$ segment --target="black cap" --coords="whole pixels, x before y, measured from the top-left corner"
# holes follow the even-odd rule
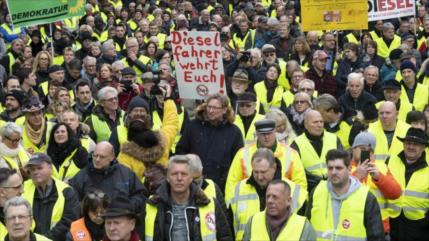
[[[48,74],[53,73],[59,71],[64,71],[64,68],[62,66],[58,65],[53,65],[49,67],[48,70]]]
[[[256,122],[255,123],[255,128],[257,133],[270,133],[274,131],[275,129],[275,121],[270,119],[263,119]]]
[[[428,138],[425,132],[422,130],[418,128],[414,128],[412,127],[408,129],[408,130],[405,137],[404,138],[398,137],[397,137],[400,141],[404,142],[405,141],[409,141],[422,144],[428,146]]]
[[[384,82],[383,82],[382,86],[383,90],[388,89],[390,89],[401,90],[401,86],[399,82],[394,79],[390,79],[388,80]]]
[[[404,52],[402,50],[398,48],[399,49],[395,49],[390,52],[389,57],[390,60],[399,60],[401,58],[401,54]]]
[[[47,155],[43,153],[36,153],[32,155],[26,165],[27,166],[36,165],[40,165],[44,163],[45,162],[49,164],[53,163],[52,162],[51,158]]]
[[[14,97],[18,102],[20,105],[21,107],[26,97],[23,91],[14,89],[15,90],[11,90],[11,91],[6,93],[5,95],[5,99],[10,96]]]
[[[126,216],[134,218],[137,218],[137,215],[129,198],[127,198],[127,195],[121,195],[119,194],[112,202],[106,210],[104,214],[100,215],[105,218],[112,217],[122,217]]]
[[[238,96],[237,102],[256,102],[257,100],[256,95],[254,93],[250,92],[244,92],[244,93]]]
[[[131,75],[136,76],[136,72],[134,71],[135,70],[129,67],[125,67],[127,68],[122,69],[121,74],[124,75]]]
[[[413,62],[412,62],[409,60],[405,60],[401,63],[400,68],[401,72],[405,69],[410,69],[415,73],[417,73],[417,71],[416,67]]]

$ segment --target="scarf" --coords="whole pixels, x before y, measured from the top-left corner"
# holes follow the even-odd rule
[[[291,109],[291,113],[293,118],[292,118],[295,123],[299,125],[301,125],[303,123],[305,114],[306,113],[312,108],[307,108],[304,112],[300,113],[297,112],[293,106]]]
[[[94,101],[93,102],[93,98],[91,98],[91,99],[87,104],[83,104],[83,105],[78,101],[75,102],[75,109],[77,112],[82,114],[88,112],[90,108]]]
[[[2,142],[0,142],[0,156],[12,157],[13,158],[17,157],[21,146],[17,146],[19,147],[15,149],[11,149],[8,147]]]
[[[75,137],[71,137],[69,132],[69,138],[66,143],[58,144],[53,140],[50,141],[47,151],[47,153],[52,159],[53,164],[58,168],[62,165],[65,160],[74,150],[80,146],[80,141]]]
[[[34,130],[26,119],[25,124],[25,130],[31,142],[36,145],[43,144],[42,142],[42,138],[44,137],[46,126],[45,120],[43,117],[41,128],[38,130]]]

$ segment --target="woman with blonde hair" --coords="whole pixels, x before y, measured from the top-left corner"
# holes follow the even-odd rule
[[[303,92],[299,92],[295,94],[293,103],[286,110],[286,114],[294,130],[297,134],[298,135],[302,134],[304,130],[304,117],[307,112],[312,109],[312,105],[311,98],[307,93]]]
[[[289,145],[293,142],[296,137],[296,134],[291,125],[287,117],[280,109],[276,108],[271,108],[269,112],[267,113],[266,114],[266,118],[269,119],[274,120],[276,124],[276,137],[278,141]]]
[[[37,77],[37,83],[39,84],[46,81],[50,80],[49,76],[48,69],[52,64],[53,59],[49,52],[45,50],[43,50],[38,53],[34,59],[33,64],[33,72],[34,70]]]

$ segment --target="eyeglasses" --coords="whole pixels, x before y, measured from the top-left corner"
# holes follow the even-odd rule
[[[22,185],[23,187],[22,183],[16,186],[3,187],[3,188],[18,189],[22,189]]]
[[[18,144],[20,142],[21,138],[17,139],[12,139],[9,137],[4,137],[13,144]]]
[[[4,218],[9,222],[16,221],[17,218],[19,222],[20,221],[28,218],[32,216],[30,215],[15,215],[17,216],[12,216]]]
[[[104,159],[107,157],[105,156],[93,154],[92,157],[94,160],[100,158],[100,159]]]
[[[296,100],[292,103],[297,104],[303,104],[308,102],[304,100],[303,100]]]
[[[207,110],[219,110],[223,109],[223,107],[213,106],[207,106]]]
[[[243,107],[248,108],[252,107],[254,105],[251,103],[241,103],[240,102],[239,107]]]
[[[275,55],[275,53],[265,53],[264,56],[267,57],[271,57],[269,56],[274,57]]]
[[[109,102],[117,101],[118,99],[118,97],[116,96],[114,97],[112,97],[108,99],[104,99],[104,101]]]
[[[98,198],[102,199],[106,196],[105,193],[101,192],[91,192],[87,194],[87,197],[90,199],[94,199]]]

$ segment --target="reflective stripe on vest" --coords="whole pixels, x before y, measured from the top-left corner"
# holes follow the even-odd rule
[[[275,241],[296,240],[300,240],[305,224],[306,218],[293,213],[288,219],[286,226],[283,227],[275,240]],[[268,234],[267,227],[266,215],[265,211],[254,214],[252,220],[251,231],[250,229],[251,234],[250,241],[270,240],[270,235]]]
[[[85,224],[84,218],[82,218],[80,219],[75,221],[71,223],[70,232],[73,238],[73,241],[92,241],[91,235],[90,234]]]
[[[214,199],[209,197],[210,201],[207,205],[198,207],[198,213],[200,225],[200,229],[201,239],[205,241],[216,241],[216,225],[215,208]],[[150,204],[146,203],[145,228],[145,241],[154,241],[155,222],[157,215],[157,207]],[[192,230],[188,226],[188,222],[186,222],[187,230],[189,231],[188,235],[192,235]],[[184,211],[186,216],[186,207]],[[169,239],[171,241],[171,235]],[[196,208],[194,207],[188,207],[191,208]]]
[[[398,120],[397,123],[390,147],[388,146],[388,142],[381,123],[380,120],[377,121],[369,125],[368,132],[373,133],[376,138],[376,142],[377,144],[374,151],[375,156],[377,160],[386,160],[389,156],[393,156],[399,154],[403,149],[403,143],[396,137],[401,137],[401,138],[405,137],[406,133],[410,126],[402,121]]]
[[[12,68],[15,63],[16,60],[14,56],[10,51],[7,55],[9,56],[9,64],[8,69],[9,67],[8,71],[9,75],[12,75]]]
[[[332,149],[337,149],[337,135],[324,131],[322,140],[323,144],[321,154],[319,157],[312,145],[304,133],[297,137],[295,140],[300,152],[301,160],[305,169],[309,172],[320,177],[327,177],[327,168],[325,158],[328,151]]]
[[[417,220],[424,219],[426,214],[429,210],[429,168],[428,166],[413,172],[407,184],[405,178],[405,166],[402,160],[396,155],[389,160],[389,169],[394,177],[398,182],[400,184],[403,191],[401,197],[395,200],[388,200],[387,207],[389,211],[390,217],[395,218],[399,216],[402,210],[406,218],[410,220]]]
[[[365,201],[369,192],[368,188],[362,185],[341,202],[337,225],[334,228],[334,222],[331,192],[328,189],[328,182],[322,180],[315,189],[313,196],[313,203],[311,211],[311,219],[310,221],[316,231],[318,239],[316,240],[354,240],[352,241],[366,240],[366,232],[364,224],[364,219]]]
[[[255,92],[258,99],[260,101],[264,108],[265,112],[269,112],[270,107],[280,107],[281,105],[282,98],[284,91],[283,87],[279,86],[277,86],[274,92],[271,102],[268,102],[267,97],[267,90],[264,81],[255,84],[254,87]]]
[[[75,149],[70,155],[66,157],[62,164],[60,166],[58,171],[56,167],[52,165],[53,169],[53,173],[52,175],[56,178],[62,181],[67,181],[74,177],[80,170],[75,164],[73,160],[74,155],[77,151],[77,149]]]
[[[245,227],[249,219],[256,213],[260,211],[260,202],[259,197],[255,188],[253,185],[247,184],[248,178],[239,182],[236,187],[234,192],[234,196],[231,202],[231,208],[233,213],[234,223],[233,221],[234,227],[236,240],[240,240],[243,238],[244,232]],[[291,209],[293,213],[296,213],[301,207],[306,199],[307,193],[303,190],[301,190],[300,186],[289,180],[285,178],[281,179],[285,181],[290,185],[291,191]]]
[[[53,178],[53,181],[57,190],[58,197],[55,203],[52,211],[50,223],[51,223],[50,228],[51,229],[60,221],[63,215],[64,208],[65,202],[65,198],[63,193],[64,189],[68,188],[69,186],[65,183],[59,180]],[[24,182],[24,191],[23,195],[31,205],[33,208],[34,199],[34,195],[36,190],[36,186],[34,184],[32,180],[28,180]]]

